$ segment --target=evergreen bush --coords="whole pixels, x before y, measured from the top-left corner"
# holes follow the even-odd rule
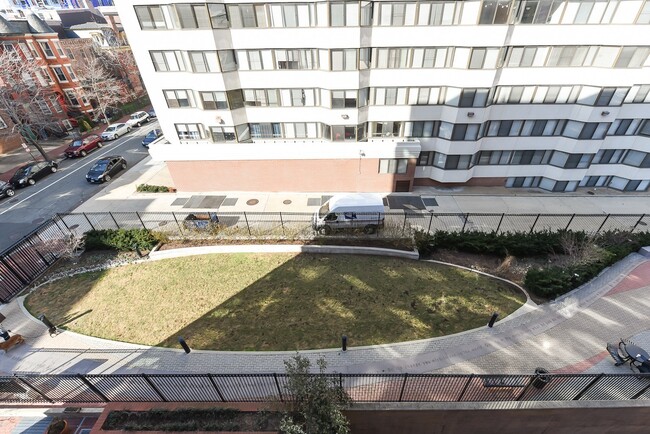
[[[155,233],[147,229],[124,229],[112,230],[92,230],[87,233],[85,244],[86,250],[102,250],[133,251],[135,246],[142,250],[150,250],[160,241],[160,237]]]

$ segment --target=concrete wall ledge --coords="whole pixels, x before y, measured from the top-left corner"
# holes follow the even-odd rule
[[[207,246],[183,248],[151,252],[149,256],[150,260],[159,260],[180,257],[209,254],[230,253],[308,253],[331,254],[347,254],[366,255],[385,256],[416,260],[420,258],[417,251],[407,251],[391,249],[369,247],[316,245],[217,245],[215,246]]]

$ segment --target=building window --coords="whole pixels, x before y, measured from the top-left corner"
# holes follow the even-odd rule
[[[43,114],[48,115],[52,113],[52,112],[46,101],[42,99],[38,99],[37,102],[39,108]]]
[[[180,140],[195,140],[202,139],[203,135],[202,134],[202,128],[200,124],[175,124],[175,128],[177,133]]]
[[[23,42],[19,42],[18,45],[21,51],[27,60],[32,60],[33,58],[32,52],[31,51],[29,47]]]
[[[48,42],[46,41],[39,41],[39,44],[44,52],[46,56],[46,58],[56,58]]]
[[[341,50],[331,50],[331,71],[358,70],[357,59],[357,49],[345,49]]]
[[[197,73],[214,72],[220,72],[219,65],[216,51],[189,51],[188,54],[192,67],[193,72]]]
[[[169,108],[193,107],[195,106],[192,91],[190,90],[165,90],[164,92],[167,103]]]
[[[176,4],[175,7],[181,27],[185,29],[208,28],[212,28],[210,16],[208,15],[208,11],[205,3],[203,4]]]
[[[50,96],[49,101],[50,101],[50,105],[54,108],[55,112],[59,113],[63,112],[63,110],[57,97],[55,96]]]
[[[53,43],[57,52],[60,58],[61,57],[66,57],[66,55],[62,47],[61,46],[59,41],[53,41]]]
[[[181,51],[150,51],[155,70],[161,72],[167,72],[184,71],[186,70]]]
[[[331,107],[335,109],[346,108],[357,108],[357,90],[341,90],[339,91],[331,91]]]
[[[281,138],[283,137],[280,123],[249,123],[250,128],[250,132],[251,138],[256,139]]]
[[[55,66],[51,68],[54,72],[56,76],[58,81],[62,83],[68,82],[67,78],[61,67]]]
[[[227,142],[235,142],[236,140],[235,130],[234,127],[210,127],[210,132],[212,141],[216,143]]]
[[[3,118],[1,116],[0,118],[0,129],[4,129],[8,127]]]
[[[208,3],[208,9],[212,26],[212,27],[217,29],[224,28],[228,28],[229,26],[228,18],[226,12],[226,8],[224,4],[218,4]]]
[[[72,67],[68,65],[66,65],[65,68],[68,73],[69,77],[74,81],[78,79],[73,71]]]
[[[161,29],[166,29],[167,27],[161,6],[135,6],[135,11],[142,30]]]
[[[80,104],[74,91],[72,90],[65,90],[65,93],[70,105],[75,106],[80,106]]]
[[[386,174],[403,174],[407,173],[408,159],[380,159],[379,168],[379,173]]]
[[[483,0],[481,6],[480,18],[479,19],[479,24],[508,24],[509,20],[510,8],[513,2],[510,0]]]
[[[73,51],[67,48],[65,50],[67,57],[71,59],[72,60],[76,59],[75,58]]]
[[[226,92],[200,92],[200,96],[202,103],[203,109],[208,110],[228,110],[228,105],[226,96]]]
[[[276,62],[277,62],[277,69],[296,69],[309,70],[318,68],[317,55],[317,51],[313,49],[297,49],[293,50],[274,50]]]
[[[235,56],[234,50],[219,50],[218,53],[219,61],[221,65],[222,72],[228,72],[237,70],[237,64]]]

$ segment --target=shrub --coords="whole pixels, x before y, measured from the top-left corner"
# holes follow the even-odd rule
[[[176,190],[175,188],[171,187],[154,185],[144,184],[139,184],[136,188],[137,193],[138,192],[143,192],[160,193],[175,192]]]
[[[151,250],[160,240],[160,236],[150,230],[144,229],[121,229],[117,230],[95,230],[91,231],[86,234],[86,240],[85,244],[86,250],[103,250],[105,249],[123,251],[132,251],[136,245],[143,250]]]
[[[562,253],[561,236],[562,232],[553,232],[547,231],[530,233],[506,233],[498,234],[494,232],[456,232],[438,231],[433,234],[432,241],[426,239],[425,234],[420,234],[420,240],[424,247],[431,246],[428,248],[438,247],[473,253],[493,255],[503,257],[510,255],[521,257],[543,256],[554,253]]]
[[[416,230],[414,236],[415,247],[416,247],[421,257],[426,257],[430,255],[434,252],[436,247],[434,237],[433,235],[422,230]]]

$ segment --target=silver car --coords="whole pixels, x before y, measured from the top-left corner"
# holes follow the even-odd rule
[[[104,132],[102,132],[101,137],[104,140],[113,140],[131,131],[131,127],[125,123],[119,123],[117,124],[112,124],[108,126]]]

